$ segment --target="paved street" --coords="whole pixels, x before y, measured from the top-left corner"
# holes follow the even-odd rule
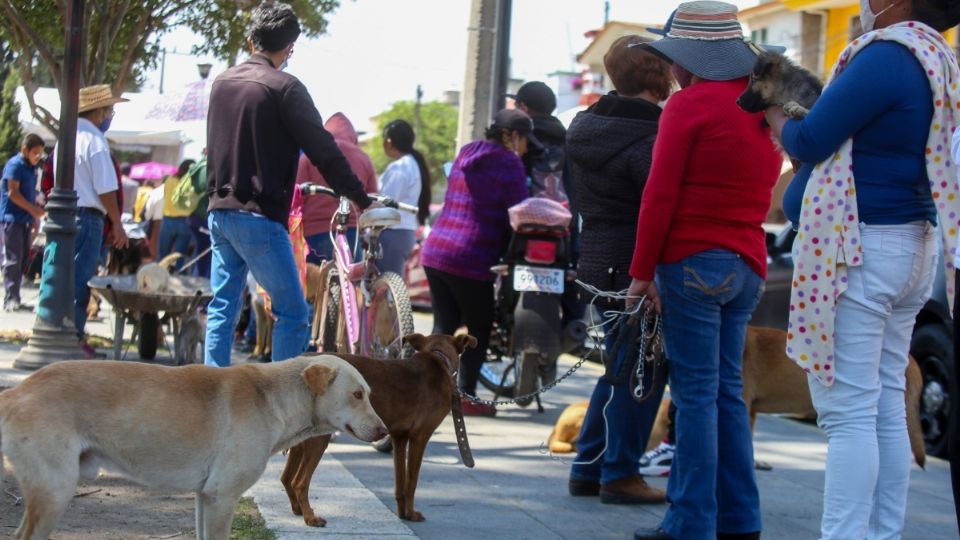
[[[602,505],[597,498],[571,498],[566,491],[568,465],[541,452],[541,447],[564,406],[587,397],[600,368],[589,364],[545,397],[543,415],[533,408],[503,408],[495,419],[467,417],[467,426],[476,462],[474,470],[461,466],[450,419],[443,424],[429,445],[417,492],[417,508],[428,518],[424,523],[401,522],[394,514],[392,459],[345,435],[332,444],[311,485],[311,501],[317,513],[330,521],[326,529],[310,529],[291,514],[278,480],[284,457],[275,455],[260,482],[250,490],[269,526],[287,540],[314,538],[533,539],[627,539],[638,525],[655,526],[666,507],[633,507]],[[817,537],[822,493],[823,469],[826,450],[823,436],[816,426],[764,415],[758,420],[755,444],[757,458],[773,464],[773,471],[758,471],[764,517],[764,538],[808,540]],[[905,540],[958,539],[946,462],[930,457],[926,471],[913,468]],[[10,386],[28,374],[11,369],[18,347],[0,344],[0,386]],[[29,329],[34,319],[30,314],[4,314],[0,330]],[[95,334],[109,336],[111,331],[106,322],[94,322],[89,329]],[[417,314],[417,331],[430,331],[430,316]],[[561,368],[568,369],[573,359],[565,356]],[[666,480],[658,478],[651,481],[662,487]]]

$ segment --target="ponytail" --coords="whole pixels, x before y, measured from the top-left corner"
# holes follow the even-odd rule
[[[410,153],[416,161],[420,171],[421,185],[421,189],[418,202],[418,208],[417,217],[420,225],[424,225],[430,215],[430,211],[429,207],[432,199],[431,188],[431,175],[425,159],[421,152],[415,149],[411,149]]]

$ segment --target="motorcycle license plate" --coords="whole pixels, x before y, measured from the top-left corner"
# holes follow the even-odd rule
[[[562,269],[542,268],[518,265],[514,267],[513,286],[515,291],[522,292],[541,292],[558,294],[562,294],[564,290],[564,280],[565,274]]]

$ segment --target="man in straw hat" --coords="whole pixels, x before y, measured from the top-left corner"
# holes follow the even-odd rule
[[[103,235],[105,220],[109,219],[112,226],[109,241],[113,247],[121,248],[126,246],[128,241],[122,226],[117,196],[119,183],[105,134],[114,116],[114,104],[130,101],[114,95],[109,85],[102,84],[80,88],[79,96],[74,187],[78,197],[77,206],[77,233],[75,247],[75,322],[79,337],[83,340],[90,292],[87,282],[96,274],[104,239]],[[84,341],[82,346],[87,357],[96,357],[94,350]]]
[[[212,245],[211,287],[214,295],[209,305],[204,361],[208,365],[229,366],[233,333],[240,298],[248,268],[270,296],[276,321],[273,333],[272,360],[283,360],[303,353],[309,334],[307,307],[287,229],[300,151],[317,167],[332,188],[364,209],[372,203],[331,134],[324,129],[322,120],[303,83],[283,70],[300,33],[298,18],[288,3],[264,3],[253,11],[248,41],[252,54],[248,60],[222,73],[213,84],[208,115],[208,159],[209,227]]]
[[[638,222],[627,305],[636,304],[642,296],[662,315],[665,348],[670,361],[671,396],[676,406],[676,448],[666,495],[671,504],[658,528],[635,530],[636,540],[752,540],[760,537],[761,525],[759,495],[754,474],[750,425],[742,398],[741,364],[747,322],[761,293],[766,269],[766,253],[762,225],[782,161],[760,116],[740,110],[735,102],[746,86],[761,47],[745,41],[735,5],[714,1],[696,1],[679,4],[661,40],[637,45],[668,60],[682,89],[673,95],[663,111],[652,163]]]

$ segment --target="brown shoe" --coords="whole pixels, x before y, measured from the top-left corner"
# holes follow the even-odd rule
[[[607,504],[663,504],[666,500],[666,493],[662,490],[648,485],[640,474],[636,474],[605,484],[601,485],[599,492],[601,502]]]

